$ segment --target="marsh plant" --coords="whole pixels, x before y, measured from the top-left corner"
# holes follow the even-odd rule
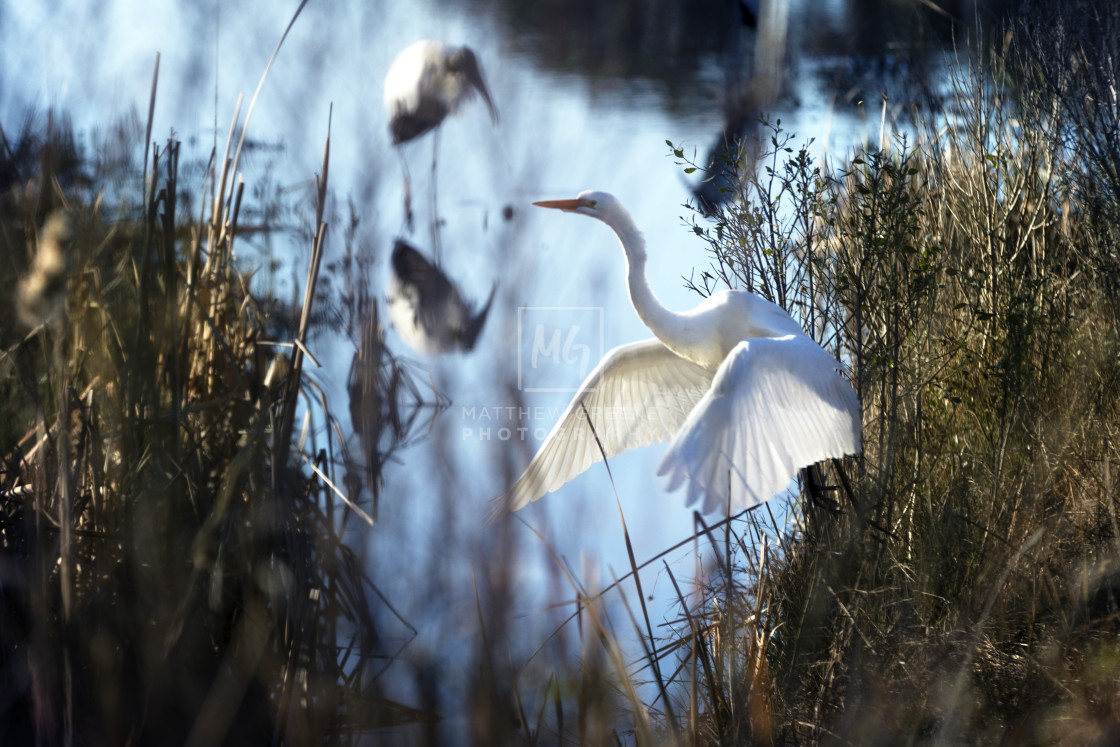
[[[806,471],[792,523],[775,522],[758,510],[720,538],[727,553],[701,602],[682,603],[678,656],[684,660],[681,686],[699,717],[693,738],[708,743],[999,743],[1013,737],[1032,743],[1106,744],[1120,735],[1116,673],[1119,555],[1114,467],[1119,412],[1114,394],[1120,373],[1115,305],[1115,198],[1113,50],[1102,51],[1095,33],[1114,27],[1117,10],[1077,4],[1052,15],[1050,28],[1026,22],[1009,30],[1002,48],[949,58],[944,116],[928,115],[906,136],[889,132],[850,156],[815,164],[776,123],[770,126],[757,173],[746,176],[715,216],[688,221],[711,248],[712,264],[688,281],[702,294],[723,286],[746,287],[785,305],[848,366],[863,405],[864,450],[858,459]]]
[[[305,367],[309,339],[332,302],[316,294],[326,232],[329,156],[328,135],[306,231],[311,255],[303,297],[289,303],[261,293],[235,253],[240,244],[282,228],[274,204],[249,204],[237,162],[246,144],[244,124],[235,121],[223,150],[217,148],[207,164],[180,164],[180,143],[173,138],[160,146],[128,120],[90,153],[83,152],[66,120],[51,114],[4,136],[0,228],[5,271],[4,296],[0,446],[0,738],[4,744],[348,744],[370,729],[418,719],[420,713],[383,696],[376,675],[386,660],[375,619],[385,610],[348,535],[355,523],[372,522],[369,494],[360,491],[367,465],[375,485],[381,459],[408,436],[408,423],[386,421],[387,434],[365,455],[342,455],[337,418]],[[355,363],[355,378],[367,378],[366,401],[403,399],[408,380],[384,352],[374,351]],[[367,291],[349,306],[367,328],[377,326]],[[350,472],[361,476],[352,498],[341,488]],[[347,254],[348,261],[367,271],[369,260]]]

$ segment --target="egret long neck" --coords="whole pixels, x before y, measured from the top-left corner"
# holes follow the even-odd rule
[[[667,309],[658,301],[649,284],[645,273],[646,261],[645,240],[630,220],[620,220],[610,226],[615,230],[626,255],[628,274],[628,288],[630,299],[639,317],[658,339],[679,355],[695,360],[696,352],[692,350],[692,337],[688,330],[688,321],[685,316]]]

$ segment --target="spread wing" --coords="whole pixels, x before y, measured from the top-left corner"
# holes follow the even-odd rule
[[[860,451],[860,407],[854,390],[838,372],[838,361],[808,337],[793,335],[781,338],[756,338],[739,343],[720,366],[705,397],[693,410],[663,458],[658,474],[670,476],[670,490],[688,481],[687,498],[690,506],[704,496],[703,509],[705,513],[726,505],[729,489],[731,512],[762,503],[786,488],[798,469],[832,457],[839,457]]]
[[[630,449],[671,439],[710,386],[713,372],[676,355],[655,338],[618,347],[608,353],[586,379],[522,475],[504,496],[499,498],[509,510],[516,510],[558,488],[604,458],[594,437],[599,439],[608,458]],[[594,433],[588,423],[588,416],[594,426]]]

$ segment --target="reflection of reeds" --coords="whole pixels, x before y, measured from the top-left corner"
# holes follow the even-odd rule
[[[268,303],[254,295],[232,257],[244,187],[227,150],[207,173],[213,197],[194,220],[182,214],[178,142],[151,150],[140,207],[131,219],[126,205],[109,205],[77,183],[64,188],[49,170],[36,175],[34,201],[4,195],[0,214],[11,253],[19,226],[34,226],[50,206],[65,201],[74,227],[71,250],[62,252],[63,218],[51,216],[38,236],[38,249],[13,302],[28,323],[54,321],[5,340],[4,366],[18,375],[4,381],[0,459],[0,741],[6,744],[173,744],[350,743],[372,728],[416,719],[419,713],[381,696],[373,663],[384,659],[374,618],[380,603],[357,554],[342,540],[359,508],[358,493],[342,494],[332,461],[303,447],[307,418],[334,421],[326,400],[309,391],[302,365],[324,236],[328,146],[318,184],[315,237],[306,293],[295,328],[279,328]],[[56,140],[43,144],[43,165],[70,144]],[[317,402],[303,421],[296,420],[301,401]],[[287,344],[283,365],[275,365],[277,344]]]
[[[373,495],[373,511],[376,518],[377,502],[383,486],[383,467],[397,452],[413,442],[424,433],[417,433],[418,425],[429,424],[448,404],[436,392],[423,389],[408,364],[397,357],[385,344],[384,334],[375,305],[369,303],[369,312],[363,322],[358,350],[354,354],[348,379],[349,404],[352,426],[362,445],[367,483]]]

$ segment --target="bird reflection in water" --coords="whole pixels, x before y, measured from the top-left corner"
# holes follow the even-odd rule
[[[484,325],[497,289],[496,282],[482,308],[475,312],[475,305],[466,299],[442,269],[405,241],[397,239],[391,258],[391,272],[387,300],[388,313],[401,339],[416,352],[429,355],[470,351],[474,346]]]

